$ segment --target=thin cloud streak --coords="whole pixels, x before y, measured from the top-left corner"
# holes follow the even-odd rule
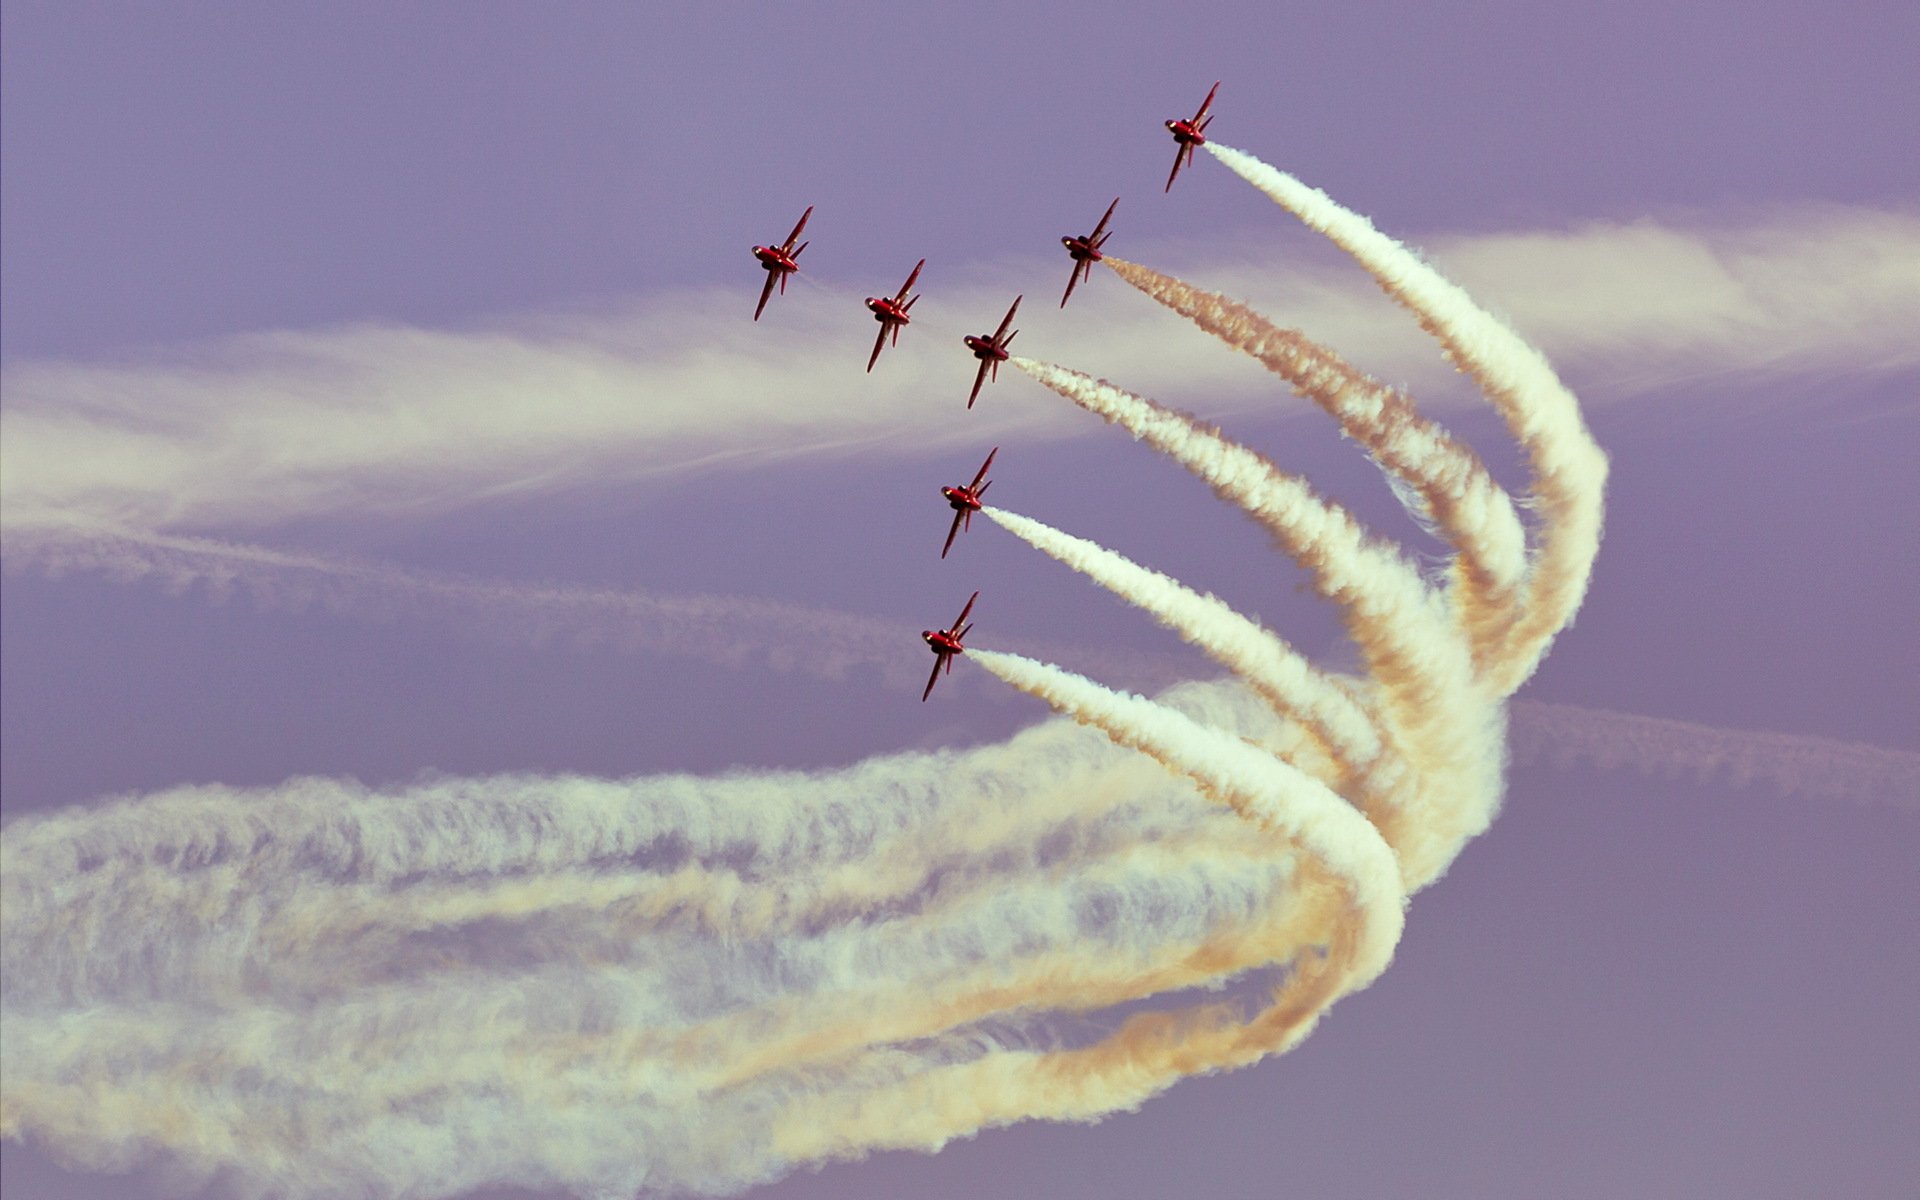
[[[504,644],[675,654],[726,667],[749,667],[843,682],[859,671],[877,671],[881,685],[904,692],[918,689],[926,664],[911,637],[915,619],[865,615],[760,597],[541,584],[438,573],[225,540],[151,533],[86,520],[17,521],[0,535],[0,559],[9,571],[100,577],[122,583],[148,583],[174,595],[195,594],[218,604],[238,597],[265,611],[318,611],[363,621],[416,620]],[[1067,659],[1141,688],[1161,689],[1192,678],[1196,663],[1168,656],[1013,638],[1005,644],[1022,653]],[[804,646],[795,646],[796,628],[808,630]]]
[[[924,679],[925,656],[909,643],[903,655],[896,644],[914,619],[852,613],[757,597],[655,593],[434,574],[226,542],[93,528],[80,537],[71,526],[51,537],[31,525],[6,532],[6,568],[100,577],[218,603],[244,601],[266,611],[324,613],[357,621],[422,621],[490,641],[578,652],[605,650],[623,654],[678,653],[725,668],[793,673],[829,682],[846,682],[853,668],[876,670],[883,685],[911,692]],[[1690,775],[1817,800],[1878,800],[1920,809],[1920,754],[1907,750],[1805,735],[1739,729],[1583,706],[1522,700],[1511,706],[1513,750],[1518,761],[1667,776]],[[1001,644],[1031,657],[1078,663],[1110,680],[1150,693],[1193,678],[1202,665],[1184,656],[1006,639]],[[820,633],[819,653],[789,654],[787,632],[799,622]]]
[[[1694,722],[1538,701],[1520,701],[1514,706],[1512,745],[1516,762],[1545,762],[1558,769],[1629,770],[1657,777],[1687,777],[1702,782],[1716,781],[1741,788],[1764,788],[1788,798],[1885,804],[1920,814],[1920,752],[1801,734],[1731,729]]]

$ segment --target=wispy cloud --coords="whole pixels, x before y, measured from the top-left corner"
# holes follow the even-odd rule
[[[620,311],[528,318],[460,331],[364,325],[263,333],[95,362],[25,361],[6,366],[0,489],[8,523],[56,509],[150,529],[246,528],[317,513],[394,513],[649,474],[761,466],[798,454],[914,454],[949,444],[1088,435],[1090,427],[1006,378],[988,388],[966,422],[957,421],[973,367],[958,338],[989,328],[1014,293],[1057,265],[1037,258],[972,271],[960,285],[931,277],[914,325],[870,378],[859,374],[871,326],[853,295],[815,283],[795,290],[759,324],[747,320],[751,288],[653,296]],[[1723,225],[1643,222],[1429,240],[1430,256],[1576,376],[1590,404],[1710,375],[1779,373],[1833,380],[1920,366],[1920,215],[1825,207]],[[1170,336],[1166,315],[1119,289],[1089,287],[1067,313],[1036,311],[1023,327],[1022,347],[1057,361],[1092,361],[1143,391],[1169,394],[1211,416],[1291,405],[1255,365],[1218,354],[1205,338]],[[1270,243],[1234,256],[1172,262],[1202,286],[1253,302],[1276,321],[1338,344],[1367,347],[1357,365],[1390,380],[1432,381],[1449,371],[1422,333],[1352,274],[1306,264]]]
[[[1920,213],[1821,205],[1734,220],[1592,222],[1566,229],[1425,238],[1421,252],[1581,382],[1582,400],[1591,405],[1720,375],[1797,379],[1830,374],[1853,378],[1920,368],[1920,343],[1909,332],[1920,319]],[[1339,345],[1366,347],[1355,359],[1373,374],[1430,385],[1446,373],[1427,341],[1341,271],[1288,266],[1280,257],[1253,250],[1241,264],[1197,259],[1166,263],[1209,288],[1255,303],[1268,317]]]

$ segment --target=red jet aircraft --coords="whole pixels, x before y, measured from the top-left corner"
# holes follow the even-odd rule
[[[952,626],[945,630],[924,630],[921,635],[937,658],[922,697],[923,702],[927,699],[941,673],[943,665],[950,674],[952,657],[965,652],[961,641],[972,626],[964,623],[979,594],[976,590]]]
[[[1102,259],[1101,247],[1111,234],[1105,229],[1118,202],[1117,196],[1092,232],[1082,237],[1064,236],[1060,239],[1075,264],[1065,293],[1061,302],[1063,309],[1081,277],[1091,279],[1092,263]]]
[[[769,299],[777,282],[783,295],[787,275],[798,271],[797,259],[808,243],[795,244],[814,208],[809,206],[783,244],[777,247],[758,245],[752,246],[752,253],[768,273],[754,316],[756,322]]]
[[[896,345],[899,328],[911,322],[909,310],[919,297],[916,295],[909,299],[907,294],[912,288],[924,264],[923,258],[917,264],[898,293],[892,298],[867,297],[865,302],[881,325],[867,368],[870,373],[889,337]]]
[[[1172,134],[1177,143],[1176,158],[1164,191],[1170,192],[1171,185],[1182,166],[1192,162],[1195,147],[1206,143],[1204,132],[1212,118],[1207,112],[1220,85],[1217,80],[1193,118],[1185,120],[1168,120],[1163,123]]]
[[[960,487],[947,486],[941,488],[941,493],[956,513],[941,553],[942,558],[946,557],[954,540],[963,527],[970,529],[970,520],[972,513],[981,509],[983,496],[991,481],[983,481],[997,452],[996,446],[982,465],[970,484]]]
[[[1007,332],[1022,297],[1018,295],[993,335],[968,335],[962,341],[981,363],[966,407],[972,407],[983,384],[990,375],[997,381],[997,365],[1010,357],[1007,347],[1019,331]]]

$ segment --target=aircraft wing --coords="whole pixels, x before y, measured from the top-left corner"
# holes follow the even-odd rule
[[[769,300],[775,286],[776,278],[782,277],[782,273],[769,270],[767,274],[767,278],[757,304],[753,320],[758,320]]]
[[[954,623],[952,628],[959,629],[965,621],[980,593],[976,590],[966,604],[961,613]]]
[[[1007,330],[1012,321],[1023,296],[1018,296],[1007,312],[991,340],[995,345],[1004,346],[1004,341],[1012,340],[1006,337]]]
[[[1073,268],[1073,272],[1062,299],[1060,307],[1064,308],[1077,284],[1081,276],[1083,267],[1088,268],[1090,273],[1090,264],[1076,259]]]
[[[918,262],[901,288],[895,298],[895,303],[908,304],[907,295],[914,285],[925,263],[924,258]]]
[[[997,446],[991,452],[969,485],[967,490],[972,491],[979,489],[981,482],[987,474],[993,460],[997,453]]]
[[[973,406],[988,374],[989,367],[995,360],[987,359],[982,359],[980,363],[967,405],[969,409]]]
[[[1087,239],[1091,243],[1096,241],[1107,226],[1117,206],[1118,196],[1108,209]]]
[[[796,253],[794,245],[804,229],[813,210],[813,206],[809,206],[790,233],[783,246],[783,250],[790,254]]]
[[[1163,191],[1170,192],[1171,185],[1175,180],[1185,160],[1188,148],[1185,144],[1178,144],[1176,148],[1176,158]]]
[[[945,558],[962,526],[963,517],[967,515],[967,510],[957,510],[954,517],[940,556]]]
[[[890,326],[888,322],[882,322],[866,369],[870,373],[884,347]]]
[[[1196,113],[1191,123],[1198,127],[1202,125],[1220,85],[1220,81],[1216,81]]]
[[[947,660],[948,656],[938,655],[935,660],[933,668],[923,692],[922,698],[923,702],[929,697],[930,693],[938,679],[943,661]]]

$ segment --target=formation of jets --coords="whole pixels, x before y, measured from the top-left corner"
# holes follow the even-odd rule
[[[753,315],[757,322],[776,288],[783,294],[788,276],[799,272],[798,259],[809,243],[798,241],[814,209],[809,206],[781,245],[754,245],[751,252],[768,274]],[[897,344],[900,329],[912,322],[911,309],[920,296],[910,294],[926,263],[924,258],[917,263],[897,293],[891,297],[866,297],[865,304],[880,325],[866,368],[870,374],[886,344]],[[1018,331],[1009,330],[1022,298],[1017,295],[993,335],[966,335],[964,345],[980,363],[966,405],[971,410],[986,380],[997,379],[997,366],[1010,357],[1009,346]],[[1063,309],[1079,282],[1092,276],[1093,263],[1103,260],[1103,246],[1112,234],[1108,227],[1118,203],[1117,196],[1089,234],[1060,238],[1074,265],[1060,305]],[[970,526],[971,516],[983,507],[982,497],[991,483],[986,477],[998,451],[995,446],[968,485],[941,487],[941,494],[955,513],[940,554],[944,560],[959,533]],[[926,701],[943,671],[950,673],[953,658],[965,652],[963,638],[972,627],[967,620],[980,593],[975,590],[950,628],[922,631],[922,637],[936,658],[921,699]],[[1176,157],[1163,191],[1169,192],[1182,167],[1192,163],[1195,147],[1206,144],[1205,132],[1212,119],[1210,109],[1220,84],[1217,80],[1192,118],[1165,120],[1164,125],[1176,141]]]

